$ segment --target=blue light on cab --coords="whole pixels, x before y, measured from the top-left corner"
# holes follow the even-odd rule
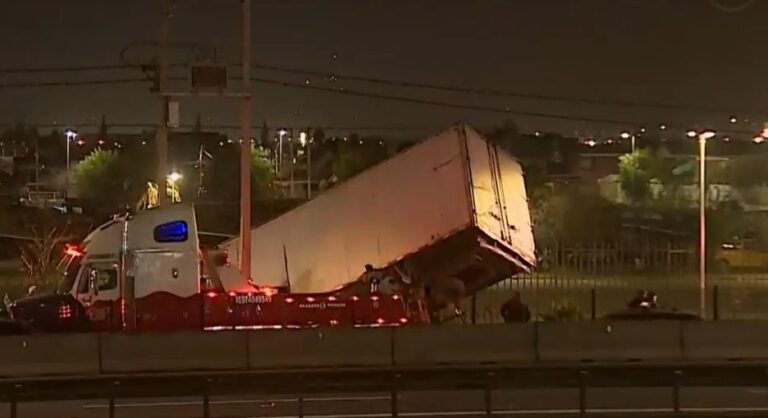
[[[179,220],[159,225],[154,229],[154,239],[158,242],[185,242],[188,238],[188,226],[186,221]]]

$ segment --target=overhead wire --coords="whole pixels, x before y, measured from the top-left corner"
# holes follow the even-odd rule
[[[510,91],[506,90],[483,88],[471,88],[447,85],[362,76],[351,74],[320,71],[263,64],[254,64],[253,69],[279,72],[288,74],[318,77],[329,80],[342,81],[346,80],[374,84],[407,88],[415,88],[474,95],[504,97],[520,99],[586,104],[590,105],[638,108],[651,108],[680,111],[719,113],[734,113],[754,115],[758,114],[762,115],[768,113],[766,109],[727,109],[718,107],[660,102],[594,98]],[[109,65],[69,66],[53,67],[34,67],[0,68],[0,74],[33,74],[37,73],[105,71],[140,69],[141,65],[115,64]],[[188,63],[177,62],[169,65],[176,68],[187,67]]]

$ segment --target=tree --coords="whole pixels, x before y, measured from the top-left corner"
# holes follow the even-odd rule
[[[762,155],[747,155],[732,159],[727,163],[724,174],[726,181],[732,186],[738,188],[747,188],[757,186],[762,186],[768,184],[768,156]]]
[[[204,177],[209,197],[216,200],[235,201],[239,199],[240,189],[239,190],[240,166],[239,162],[240,155],[236,147],[226,147],[218,151],[214,157],[208,173]],[[259,147],[254,149],[252,155],[253,163],[251,171],[251,192],[253,198],[262,199],[273,197],[274,193],[273,183],[275,178],[274,170],[267,150]]]
[[[31,240],[24,242],[19,248],[22,269],[26,275],[26,281],[25,285],[50,290],[54,288],[58,278],[54,273],[57,262],[61,259],[61,248],[69,233],[69,225],[40,228],[27,223],[27,229],[32,236]]]
[[[648,150],[637,150],[632,153],[623,155],[619,157],[619,166],[621,187],[625,194],[632,204],[641,205],[648,203],[651,197],[650,183],[652,178],[651,167],[651,158]]]
[[[340,144],[334,157],[332,163],[332,173],[340,180],[345,180],[352,177],[379,162],[388,158],[390,154],[388,149],[377,141],[373,140],[366,141],[355,135],[351,135],[348,141]]]
[[[108,150],[96,149],[84,159],[75,166],[74,173],[76,185],[82,197],[99,201],[111,203],[117,203],[124,199],[124,176],[122,170],[120,158],[117,152],[112,150]]]
[[[253,150],[252,154],[251,185],[252,195],[260,198],[271,197],[274,193],[273,183],[275,178],[275,174],[272,163],[267,150],[261,147],[259,147]]]

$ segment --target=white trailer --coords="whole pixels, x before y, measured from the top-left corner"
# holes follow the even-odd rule
[[[513,156],[492,144],[470,127],[458,125],[425,140],[275,219],[251,230],[251,275],[253,283],[264,286],[288,286],[292,292],[322,292],[334,289],[359,279],[368,263],[378,268],[397,267],[418,278],[428,285],[446,277],[461,280],[467,292],[474,292],[516,273],[529,271],[535,263],[533,235],[521,166]],[[221,244],[229,255],[230,264],[219,269],[219,276],[227,289],[247,288],[238,275],[239,238]]]

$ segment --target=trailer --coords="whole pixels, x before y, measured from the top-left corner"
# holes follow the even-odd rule
[[[534,243],[522,168],[515,158],[466,125],[458,125],[420,142],[396,156],[375,166],[293,210],[251,231],[251,280],[258,285],[289,288],[293,292],[327,292],[361,279],[367,264],[386,270],[394,270],[421,284],[434,299],[442,299],[446,291],[472,293],[517,273],[529,271],[535,264]],[[229,288],[247,288],[238,271],[240,245],[238,237],[222,244],[231,259],[229,266],[219,269],[219,275]]]

